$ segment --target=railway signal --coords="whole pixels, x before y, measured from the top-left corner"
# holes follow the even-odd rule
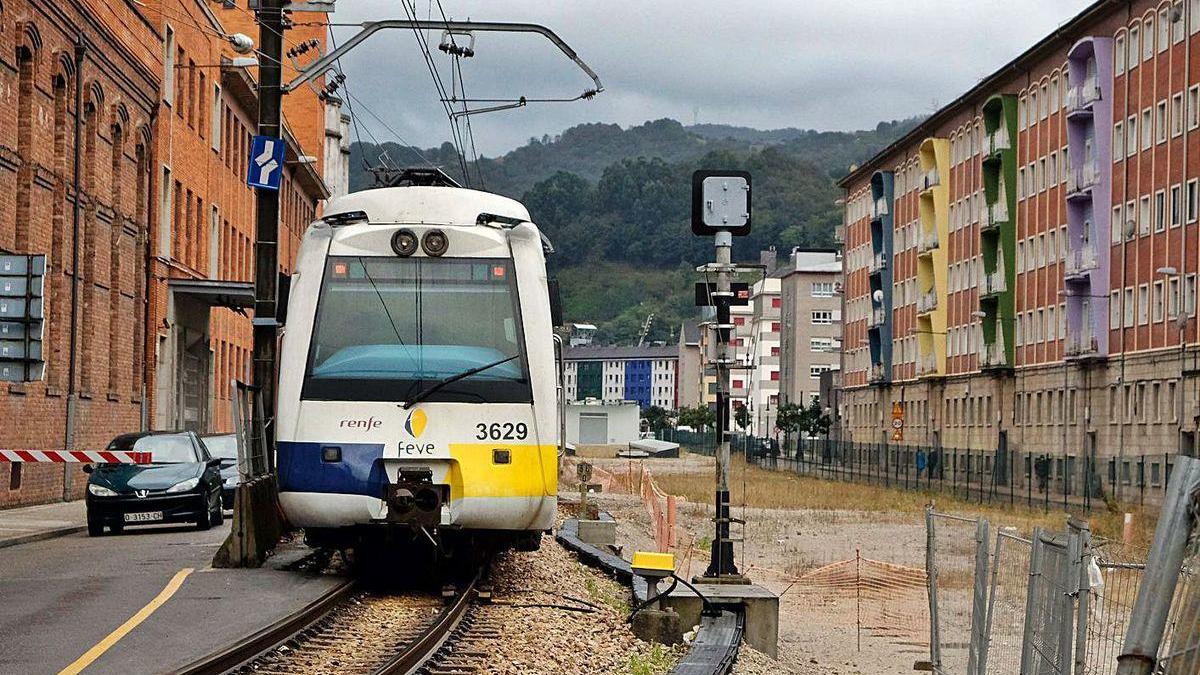
[[[703,290],[709,297],[706,304],[716,309],[716,322],[709,327],[715,332],[716,356],[714,363],[717,384],[716,401],[716,427],[717,439],[715,487],[715,534],[712,544],[710,564],[703,576],[710,579],[741,580],[734,559],[733,543],[730,532],[729,483],[730,448],[729,437],[729,385],[726,372],[737,364],[729,348],[733,325],[730,318],[730,306],[744,303],[732,281],[739,268],[731,262],[732,237],[749,235],[751,224],[751,175],[743,171],[698,170],[692,176],[692,232],[698,236],[713,236],[715,244],[715,262],[700,266],[696,271],[716,274],[715,289],[705,284]]]

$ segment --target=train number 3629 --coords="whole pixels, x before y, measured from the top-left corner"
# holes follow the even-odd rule
[[[480,423],[476,425],[477,434],[475,439],[482,440],[524,440],[528,438],[528,428],[527,424],[522,422],[518,423],[505,422],[503,423]]]

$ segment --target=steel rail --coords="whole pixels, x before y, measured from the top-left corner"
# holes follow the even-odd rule
[[[375,671],[376,675],[415,675],[434,657],[449,639],[461,622],[475,597],[475,589],[483,573],[482,569],[459,594],[438,616],[434,623],[430,626],[400,652]]]
[[[356,588],[356,580],[348,579],[331,588],[327,592],[296,612],[229,646],[200,659],[174,672],[174,675],[217,675],[235,668],[276,647],[315,624],[331,610],[349,598]]]

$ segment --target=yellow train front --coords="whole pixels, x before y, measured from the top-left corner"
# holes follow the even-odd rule
[[[315,545],[351,547],[366,541],[412,536],[439,542],[459,536],[475,540],[484,537],[532,548],[552,525],[556,508],[561,414],[543,239],[522,204],[501,196],[449,186],[421,185],[367,190],[331,201],[325,217],[310,227],[304,238],[292,283],[282,347],[276,431],[280,497],[287,518]]]

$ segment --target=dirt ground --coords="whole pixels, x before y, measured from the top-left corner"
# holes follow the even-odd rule
[[[906,585],[873,597],[859,598],[864,568],[922,572],[924,565],[924,517],[915,514],[779,508],[734,508],[734,517],[745,518],[744,541],[735,545],[736,561],[745,574],[781,596],[779,659],[774,662],[762,654],[748,652],[739,662],[738,673],[781,673],[857,675],[912,672],[915,661],[928,659],[927,603],[923,586]],[[707,566],[712,527],[712,506],[681,501],[677,516],[679,572],[700,575]],[[628,558],[634,550],[655,550],[650,518],[639,496],[607,491],[592,497],[619,521],[618,538]],[[713,471],[712,458],[686,454],[682,459],[645,460],[652,475],[668,477],[662,482],[675,484],[681,475],[710,480]],[[639,473],[637,461],[591,458],[592,465],[618,474]],[[563,485],[563,497],[571,495],[571,487]],[[864,561],[879,561],[895,567],[887,567]]]

